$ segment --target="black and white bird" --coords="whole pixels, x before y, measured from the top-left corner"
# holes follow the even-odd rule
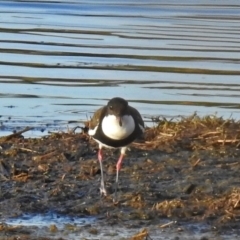
[[[122,98],[116,97],[110,100],[106,106],[102,107],[95,112],[92,118],[89,123],[89,129],[88,133],[99,145],[98,158],[100,165],[101,174],[101,178],[100,193],[106,196],[107,194],[104,183],[103,171],[102,160],[103,160],[102,149],[103,147],[112,148],[121,148],[121,154],[116,165],[116,180],[114,200],[115,202],[117,198],[117,189],[118,185],[119,173],[124,156],[128,145],[143,134],[144,130],[144,123],[142,118],[139,112],[134,108],[128,105],[128,102]]]

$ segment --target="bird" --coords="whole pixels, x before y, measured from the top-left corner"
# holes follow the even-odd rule
[[[101,195],[107,196],[107,193],[104,182],[103,165],[102,166],[103,156],[102,151],[103,147],[110,148],[120,148],[120,156],[116,164],[116,175],[115,190],[113,200],[115,203],[117,200],[117,193],[119,177],[119,173],[121,168],[122,162],[126,152],[128,145],[143,134],[144,130],[144,122],[138,110],[133,107],[129,106],[127,101],[125,99],[118,97],[114,97],[108,101],[107,105],[100,108],[94,113],[88,125],[88,134],[97,142],[99,146],[98,153],[98,159],[100,166],[101,175],[100,192]]]

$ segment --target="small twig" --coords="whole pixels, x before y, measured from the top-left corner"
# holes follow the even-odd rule
[[[216,141],[219,143],[235,143],[240,141],[240,139],[228,139],[224,140],[226,139],[222,140],[221,139]]]
[[[204,134],[200,135],[200,137],[205,137],[209,135],[219,134],[221,132],[215,131],[213,132],[208,132]]]
[[[160,228],[164,228],[176,223],[176,221],[172,221],[170,222],[169,222],[160,226]]]
[[[239,198],[234,205],[234,209],[235,208],[237,207],[240,200]]]
[[[58,151],[56,149],[55,151],[39,156],[34,156],[33,159],[34,161],[38,161],[36,162],[42,161],[49,158],[54,156],[58,154]]]
[[[160,131],[159,135],[171,137],[173,136],[173,134],[161,133]]]
[[[192,166],[193,167],[197,166],[198,164],[201,160],[202,159],[198,159]]]
[[[61,180],[62,181],[65,179],[66,173],[62,175]]]
[[[20,131],[9,135],[1,138],[0,137],[0,141],[1,143],[9,140],[13,138],[18,137],[23,133],[28,131],[34,129],[33,127],[26,127],[26,128]]]
[[[206,137],[204,138],[207,142],[209,140],[213,140],[217,138],[219,138],[219,136],[215,135],[213,136]],[[199,138],[202,139],[202,137]],[[197,139],[199,139],[198,137]]]
[[[39,153],[37,151],[26,148],[20,148],[18,149],[24,151],[28,152]]]
[[[232,216],[235,216],[235,214],[227,210],[225,210],[226,213]]]
[[[240,164],[240,162],[234,162],[232,163],[228,163],[225,165],[230,166],[234,166]]]

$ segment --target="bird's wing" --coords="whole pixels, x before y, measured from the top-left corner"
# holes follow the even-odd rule
[[[144,128],[144,122],[142,118],[140,113],[134,108],[130,106],[128,106],[129,108],[130,113],[134,115],[137,122]]]
[[[94,114],[89,122],[89,129],[93,129],[99,124],[99,120],[103,114],[104,114],[106,110],[106,106],[99,108]]]

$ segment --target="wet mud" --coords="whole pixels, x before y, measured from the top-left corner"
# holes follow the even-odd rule
[[[22,137],[21,132],[0,138],[0,179],[1,183],[0,200],[0,239],[78,239],[72,236],[82,236],[82,239],[228,239],[221,236],[229,236],[229,239],[237,239],[240,231],[240,123],[231,119],[226,120],[213,116],[199,117],[195,115],[189,117],[174,120],[158,119],[155,127],[146,129],[144,138],[130,145],[121,169],[118,193],[119,201],[114,204],[113,197],[116,170],[115,166],[119,155],[119,150],[104,149],[104,163],[105,181],[108,192],[108,197],[100,197],[99,191],[100,181],[100,170],[97,158],[97,144],[85,133],[64,132],[54,133],[44,137],[34,139]],[[34,226],[14,225],[8,224],[9,219],[20,217],[26,214],[50,214],[51,213],[76,218],[95,218],[94,222],[87,221],[80,226],[70,223],[61,228],[53,224],[40,229]],[[122,234],[126,229],[130,229],[126,234]],[[193,233],[197,233],[197,237],[193,238]]]

